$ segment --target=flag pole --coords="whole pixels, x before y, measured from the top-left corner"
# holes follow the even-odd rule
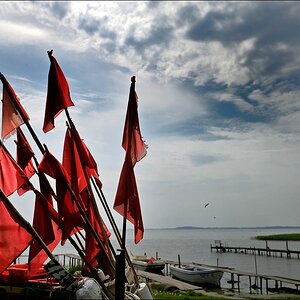
[[[61,278],[64,282],[67,289],[74,289],[77,284],[75,279],[61,266],[47,246],[36,231],[31,225],[28,221],[27,222],[14,206],[3,192],[1,188],[0,189],[0,197],[1,199],[4,203],[6,207],[10,207],[8,208],[13,212],[20,222],[19,224],[30,234],[32,235],[35,240],[39,243],[41,247],[45,252],[51,260],[54,263],[64,270],[66,275],[68,275],[64,278],[65,279]]]
[[[81,258],[85,263],[88,267],[94,276],[94,277],[106,293],[109,295],[109,292],[104,284],[99,277],[98,273],[97,272],[86,259],[85,256],[79,247],[73,239],[72,237],[67,238],[76,250]],[[51,260],[54,257],[52,253],[44,242],[43,242],[47,248],[48,250],[46,251],[43,246],[40,242],[41,239],[43,241],[40,235],[38,240],[37,238],[37,242],[40,243],[40,244],[42,248],[46,253],[49,257]],[[1,140],[0,141],[0,145],[10,157],[14,160],[14,159],[10,153]],[[27,183],[33,192],[37,191],[29,179],[27,179]],[[35,173],[43,180],[45,179],[47,180],[46,176],[42,178],[39,172],[34,168]],[[51,191],[49,191],[54,197],[57,201],[57,198],[53,190],[51,189]],[[35,163],[37,164],[37,160],[35,156],[36,155],[33,155]],[[22,226],[30,233],[27,228],[28,227]],[[112,295],[110,295],[110,299],[114,299]],[[60,225],[55,222],[55,220],[51,218],[57,225]],[[35,230],[33,226],[32,226],[28,223],[31,227]],[[1,194],[0,193],[0,197],[2,197],[3,198]],[[49,256],[49,253],[51,253],[51,256]],[[51,187],[50,184],[48,185]],[[76,233],[75,236],[77,237]]]
[[[123,245],[121,236],[116,225],[116,224],[110,211],[108,205],[101,188],[97,186],[92,176],[91,179],[93,185],[106,213],[114,231],[116,236],[119,243],[119,244],[125,253],[125,257],[132,270],[136,284],[138,284],[138,280],[137,275],[134,268],[131,260],[126,249],[125,244]],[[65,108],[65,112],[67,119],[69,123],[69,128],[73,128],[76,130],[75,124],[74,123],[69,113],[68,108]],[[95,200],[95,199],[92,194],[92,200],[93,204],[97,207]],[[88,177],[87,176],[85,168],[83,168],[86,179]],[[97,208],[97,213],[99,218],[101,219],[98,209]],[[92,193],[90,185],[89,184],[89,189],[91,193]],[[101,191],[101,195],[99,191],[99,189]],[[126,229],[126,223],[125,225],[125,231]]]
[[[42,154],[45,154],[48,150],[45,144],[42,145],[42,144],[38,138],[30,124],[27,119],[22,109],[16,101],[15,102],[14,96],[9,88],[6,88],[7,91],[10,97],[11,98],[16,109],[22,118],[24,122],[32,136]],[[99,237],[92,226],[87,217],[74,192],[71,188],[67,181],[65,184],[72,197],[72,198],[76,204],[83,218],[89,229],[94,236],[101,249],[104,253],[106,253],[105,249],[104,249]],[[8,82],[2,73],[0,71],[0,79],[5,87],[9,86]],[[108,260],[113,270],[114,268],[109,258]]]
[[[122,245],[122,240],[121,235],[113,217],[103,192],[96,184],[92,177],[92,183],[101,202],[104,208],[112,226],[118,241],[118,242],[121,248]],[[124,250],[125,254],[125,257],[133,273],[136,285],[137,284],[139,284],[138,278],[134,267],[130,258],[126,246]]]
[[[21,117],[32,136],[37,145],[43,155],[45,152],[45,150],[31,126],[27,119],[27,118],[24,113],[24,112],[19,105],[19,104],[14,101],[14,95],[11,94],[11,90],[8,88],[6,89],[9,95],[12,100],[14,105]],[[0,71],[0,79],[5,87],[9,86],[9,84],[8,82],[2,73]]]
[[[83,170],[84,174],[87,184],[87,189],[88,197],[92,204],[94,210],[96,214],[101,230],[103,235],[104,241],[107,247],[111,249],[115,257],[115,253],[114,250],[108,240],[104,229],[102,219],[99,212],[94,195],[92,191],[91,187],[86,170],[86,169],[83,165]],[[67,108],[65,108],[65,112],[67,117],[68,123],[67,121],[67,126],[70,130],[74,130],[73,129],[77,131],[75,125],[72,120],[70,116]],[[110,257],[113,262],[113,257],[111,256],[111,252],[109,252]]]

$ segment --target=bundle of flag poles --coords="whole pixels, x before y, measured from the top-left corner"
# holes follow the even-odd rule
[[[134,284],[138,286],[139,282],[126,248],[126,221],[133,223],[135,243],[139,243],[143,238],[144,229],[134,167],[147,153],[147,147],[141,136],[138,114],[138,99],[135,89],[135,77],[131,77],[131,83],[122,141],[122,146],[125,151],[125,157],[117,188],[113,209],[123,216],[122,235],[119,231],[103,192],[97,163],[81,137],[67,109],[75,105],[72,100],[68,82],[51,49],[48,53],[50,61],[50,67],[48,75],[48,85],[44,118],[42,129],[45,134],[55,129],[55,120],[64,110],[66,118],[66,131],[63,146],[63,156],[61,161],[54,156],[45,144],[40,141],[30,124],[30,118],[10,84],[1,72],[0,77],[3,87],[2,112],[2,125],[0,151],[0,232],[1,241],[0,250],[0,275],[28,248],[28,273],[34,275],[42,267],[55,278],[68,290],[76,290],[76,281],[54,257],[53,252],[58,244],[64,245],[68,239],[84,262],[85,268],[99,283],[109,299],[124,299],[126,278],[125,269],[126,261],[133,274]],[[35,199],[32,225],[25,220],[9,200],[10,196],[16,192],[19,196],[31,191]],[[96,198],[100,200],[120,247],[120,254],[116,253],[110,241],[111,234],[99,211]],[[111,280],[115,280],[115,290],[109,290],[99,277],[97,268],[102,269]],[[21,128],[26,126],[42,157],[40,163]],[[5,148],[5,141],[16,135],[16,158]],[[31,179],[34,175],[38,176],[39,187],[33,186]],[[55,182],[55,189],[50,183],[49,177]],[[51,260],[45,265],[47,259]],[[17,238],[18,244],[14,245]]]

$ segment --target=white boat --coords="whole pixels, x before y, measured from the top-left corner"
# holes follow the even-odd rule
[[[217,269],[200,266],[194,265],[181,265],[183,266],[175,265],[170,265],[169,269],[170,269],[171,276],[180,280],[197,285],[207,285],[220,286],[220,282],[223,275],[223,271]]]
[[[137,269],[143,271],[149,272],[156,273],[160,274],[165,267],[165,262],[159,259],[156,259],[152,257],[151,258],[144,256],[134,256],[132,259],[133,266]]]

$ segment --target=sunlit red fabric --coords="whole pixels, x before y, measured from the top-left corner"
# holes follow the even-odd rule
[[[138,111],[137,109],[138,105],[138,99],[137,95],[135,91],[135,77],[132,77],[132,81],[130,89],[129,98],[126,115],[125,124],[123,132],[122,146],[126,152],[126,156],[130,156],[126,159],[130,159],[133,167],[139,161],[146,155],[147,151],[147,146],[144,142],[142,138],[139,124]]]
[[[89,179],[90,179],[92,175],[95,179],[97,184],[100,189],[102,188],[102,184],[99,178],[99,174],[97,164],[95,160],[84,142],[81,138],[78,132],[75,127],[73,127],[69,129],[76,145],[77,150],[79,154],[81,163],[84,168]]]
[[[135,77],[130,78],[132,82],[130,88],[129,98],[125,122],[123,134],[122,145],[126,152],[125,160],[121,172],[113,208],[120,214],[134,225],[135,237],[135,243],[137,244],[143,237],[144,230],[139,198],[136,181],[134,173],[134,165],[146,155],[147,151],[147,147],[143,140],[142,140],[139,123],[137,107],[137,96],[135,90]]]
[[[75,145],[74,139],[69,128],[67,128],[65,136],[63,152],[63,159],[62,164],[69,175],[71,183],[71,186],[77,197],[80,197],[80,193],[86,188],[88,184],[86,180],[83,168],[81,163],[81,159],[77,150],[76,143]]]
[[[13,194],[16,190],[22,186],[26,186],[28,182],[28,179],[24,172],[16,162],[7,152],[3,147],[4,146],[0,145],[0,187],[6,196]]]
[[[143,238],[143,234],[144,230],[141,211],[139,197],[135,178],[134,171],[130,164],[125,160],[122,169],[117,190],[117,191],[113,208],[124,217],[134,225],[135,237],[135,243],[137,244]]]
[[[113,279],[114,275],[114,272],[107,258],[108,254],[108,250],[106,247],[102,229],[103,226],[105,236],[106,235],[107,240],[111,234],[104,223],[102,219],[99,220],[96,215],[93,205],[89,202],[87,209],[87,216],[92,226],[98,235],[100,239],[103,243],[103,249],[101,249],[98,242],[93,235],[90,230],[86,229],[86,238],[85,242],[86,248],[85,247],[86,253],[86,260],[94,267],[100,264],[99,263],[103,264],[104,268]],[[107,252],[104,255],[103,251]],[[101,226],[100,224],[101,221]]]
[[[34,166],[33,165],[32,158],[34,155],[34,153],[30,146],[21,129],[22,128],[18,128],[17,131],[17,142],[16,140],[17,148],[16,161],[21,168],[29,179],[35,174]],[[20,196],[30,189],[27,183],[25,186],[21,186],[18,190],[18,193]]]
[[[26,231],[26,229],[19,224],[18,216],[13,213],[9,207],[7,207],[0,194],[0,209],[1,213],[0,224],[0,273],[2,273],[29,245],[32,240],[32,235]]]
[[[46,133],[53,129],[55,126],[54,119],[66,108],[70,106],[75,106],[71,99],[70,93],[69,86],[64,74],[57,61],[52,55],[52,51],[48,52],[50,60],[50,67],[48,77],[48,86],[46,102],[43,130]]]
[[[6,139],[10,137],[14,133],[16,129],[24,123],[24,121],[21,115],[18,111],[18,109],[21,110],[23,115],[26,120],[29,120],[29,117],[19,101],[18,98],[13,89],[2,73],[0,73],[0,78],[3,84],[3,91],[2,122],[2,131],[1,135],[2,139]]]
[[[88,184],[87,180],[92,176],[98,176],[95,162],[91,158],[89,151],[80,138],[78,133],[75,128],[67,128],[64,144],[63,159],[63,164],[71,179],[71,186],[73,190],[77,195],[77,196],[82,202],[91,225],[99,237],[102,242],[104,242],[103,234],[105,234],[108,239],[110,233],[102,220],[99,220],[96,214],[90,194],[88,190]],[[86,259],[92,266],[96,266],[98,262],[97,257],[101,249],[99,243],[91,232],[90,228],[85,228],[86,234]],[[99,222],[101,222],[105,232],[103,233]]]
[[[36,194],[34,213],[33,224],[33,228],[35,229],[46,245],[52,244],[56,240],[57,240],[56,246],[59,242],[61,238],[57,233],[58,226],[54,224],[51,218],[51,213],[53,213],[54,207],[50,213],[49,208],[49,204],[47,199],[39,191],[35,190],[35,196]],[[28,261],[30,268],[32,267],[31,262],[39,253],[42,249],[39,243],[34,239],[30,246],[29,255]],[[45,262],[43,261],[41,265],[40,266]],[[36,265],[37,262],[33,263]],[[56,239],[56,234],[58,237]]]
[[[83,223],[82,218],[78,209],[74,204],[71,193],[68,189],[68,184],[70,187],[70,178],[67,172],[57,159],[48,151],[44,153],[43,158],[39,165],[38,169],[56,180],[56,188],[57,202],[59,218],[61,223],[60,227],[62,231],[62,245],[64,244],[66,239],[79,230],[83,228]]]

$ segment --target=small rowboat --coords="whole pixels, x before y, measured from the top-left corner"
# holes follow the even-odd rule
[[[152,257],[151,258],[144,256],[135,256],[132,258],[132,262],[135,268],[142,271],[150,272],[154,273],[161,274],[163,269],[165,268],[165,262],[161,260],[158,260]]]
[[[205,285],[220,286],[220,282],[223,275],[223,271],[217,269],[204,267],[200,266],[190,265],[184,265],[179,267],[179,265],[170,265],[170,270],[171,276],[180,280],[190,283],[198,285]]]

